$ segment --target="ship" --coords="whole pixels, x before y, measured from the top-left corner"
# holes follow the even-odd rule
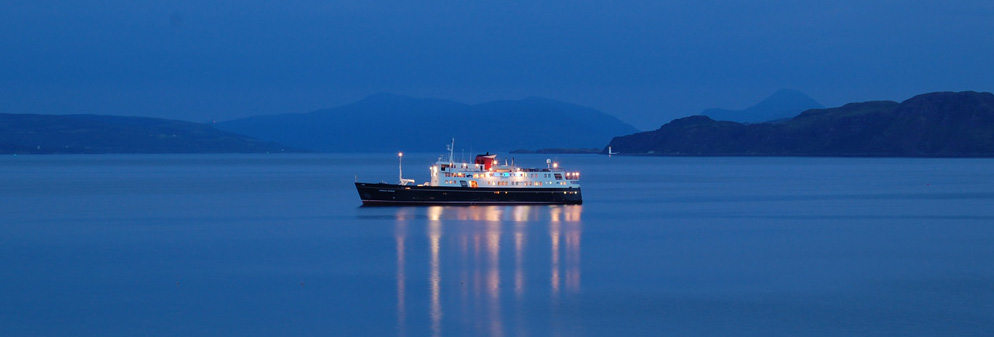
[[[560,168],[558,163],[547,158],[545,168],[523,168],[515,166],[513,162],[500,164],[496,154],[485,153],[476,156],[473,162],[455,162],[453,158],[454,140],[447,146],[448,159],[439,158],[430,168],[430,180],[418,185],[415,180],[403,178],[402,152],[398,154],[399,182],[394,184],[384,182],[372,183],[355,181],[355,185],[363,206],[434,205],[566,204],[582,204],[579,172],[569,172]]]

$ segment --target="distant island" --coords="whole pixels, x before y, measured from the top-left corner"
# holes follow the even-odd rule
[[[349,105],[303,114],[260,116],[216,124],[206,124],[154,118],[95,115],[58,115],[0,114],[0,153],[13,154],[142,153],[260,153],[314,151],[332,152],[439,151],[454,136],[458,147],[471,151],[509,151],[516,153],[607,153],[608,148],[621,155],[692,156],[882,156],[925,157],[994,157],[994,94],[975,92],[941,92],[918,95],[903,102],[875,101],[848,104],[835,108],[807,110],[792,118],[760,123],[720,122],[702,114],[674,120],[653,131],[639,132],[633,127],[599,111],[561,102],[535,98],[470,105],[444,100],[414,98],[380,93]],[[779,107],[812,104],[801,96],[783,91],[780,98],[773,97],[756,106]]]
[[[444,151],[451,138],[455,138],[457,150],[503,152],[518,149],[561,148],[598,148],[618,135],[638,132],[636,128],[600,111],[577,105],[541,98],[496,101],[479,104],[467,104],[441,99],[417,98],[385,93],[379,93],[350,104],[306,113],[259,116],[222,122],[216,125],[219,129],[319,152],[351,152]]]
[[[95,115],[48,115],[26,114],[0,114],[0,153],[13,154],[94,154],[117,153],[246,153],[295,152],[299,150],[272,142],[268,142],[219,130],[205,124],[154,118]]]
[[[654,130],[614,138],[601,152],[606,153],[608,148],[625,155],[714,156],[892,156],[915,157],[994,157],[994,94],[973,92],[939,92],[919,95],[900,103],[889,101],[877,101],[847,104],[838,108],[808,110],[786,121],[751,124],[714,120],[706,116],[693,116],[675,120]]]

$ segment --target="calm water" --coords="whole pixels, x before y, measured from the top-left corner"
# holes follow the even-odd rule
[[[131,156],[8,156],[0,158],[0,336],[194,336],[353,335],[382,336],[990,336],[994,331],[994,159],[676,158],[639,158],[591,156],[558,156],[564,167],[583,171],[584,206],[360,208],[353,180],[396,180],[396,158],[388,155]],[[407,154],[404,159],[406,176],[423,181],[434,155]],[[515,155],[517,163],[543,166],[546,156]]]

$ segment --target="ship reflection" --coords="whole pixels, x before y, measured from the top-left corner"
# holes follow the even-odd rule
[[[544,298],[550,307],[558,305],[561,296],[578,293],[581,285],[580,250],[582,205],[564,206],[498,206],[397,208],[395,216],[397,323],[399,335],[404,336],[410,331],[412,335],[484,335],[497,336],[526,334],[523,328],[528,317],[523,315],[504,317],[507,312],[523,312],[522,306]],[[416,299],[421,292],[427,293],[427,303]],[[422,315],[427,318],[427,325],[416,321]],[[409,266],[419,266],[428,270],[408,270]],[[416,280],[426,276],[426,283]],[[507,327],[516,327],[514,331],[506,331]]]

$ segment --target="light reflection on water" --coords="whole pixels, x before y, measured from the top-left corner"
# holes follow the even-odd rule
[[[527,298],[526,293],[548,293],[549,307],[555,307],[562,293],[579,293],[581,275],[580,256],[582,229],[582,206],[477,206],[463,207],[433,206],[425,208],[403,207],[395,209],[396,291],[398,335],[405,336],[416,323],[408,322],[409,310],[416,310],[417,305],[408,298],[409,282],[420,284],[409,279],[409,275],[420,274],[407,267],[426,265],[429,327],[431,336],[442,336],[447,319],[464,321],[471,318],[477,330],[491,336],[506,336],[507,320],[504,307],[522,307]],[[418,231],[408,227],[420,225],[418,213],[425,213],[427,220],[426,227],[427,247],[406,246],[411,234]],[[427,264],[408,260],[414,255],[408,251],[427,250]],[[546,251],[529,250],[529,242],[539,243],[546,240]],[[449,291],[456,282],[442,277],[459,277],[459,291]],[[512,334],[519,335],[525,332],[521,324],[517,324],[518,329]],[[513,261],[510,265],[502,264],[502,256]],[[535,270],[536,265],[546,265],[547,270]],[[527,289],[542,284],[547,289]],[[519,315],[513,319],[521,322],[520,311],[516,311]],[[544,279],[541,283],[528,281]],[[501,275],[510,271],[513,275]]]

